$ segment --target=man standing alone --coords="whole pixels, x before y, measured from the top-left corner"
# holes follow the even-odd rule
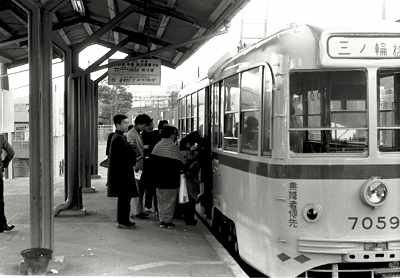
[[[124,134],[128,129],[129,121],[125,115],[118,114],[114,116],[114,122],[116,129],[115,133],[111,139],[109,159],[109,186],[117,192],[118,199],[117,202],[117,217],[118,227],[128,229],[134,227],[135,223],[129,221],[130,207],[130,202],[131,198],[137,196],[137,192],[133,175],[133,168],[136,162],[136,155],[132,147],[128,143]]]
[[[14,156],[14,150],[3,135],[0,135],[0,155],[3,149],[7,154],[3,160],[2,161],[0,157],[0,233],[4,232],[5,231],[11,231],[16,226],[12,225],[8,225],[4,210],[4,190],[3,173],[4,169],[8,167],[9,162],[11,161]]]

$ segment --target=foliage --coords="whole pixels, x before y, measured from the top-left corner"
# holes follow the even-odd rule
[[[99,84],[98,90],[99,110],[99,123],[106,124],[112,124],[112,119],[115,114],[123,114],[127,115],[131,108],[133,102],[131,93],[127,91],[125,87],[120,85],[114,86],[110,86]]]

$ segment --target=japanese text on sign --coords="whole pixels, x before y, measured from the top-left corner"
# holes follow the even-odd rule
[[[336,36],[328,38],[328,53],[330,57],[335,58],[375,58],[379,59],[392,58],[400,58],[400,37],[341,37]]]
[[[109,73],[108,80],[108,85],[160,85],[161,81],[161,61],[156,59],[139,59],[134,61],[124,62],[119,65],[114,66],[109,68],[108,73]],[[119,60],[108,60],[111,62]]]
[[[288,220],[289,227],[296,228],[297,228],[298,223],[297,220],[298,211],[297,210],[297,197],[298,199],[297,192],[298,194],[297,188],[297,184],[293,182],[292,181],[289,185],[289,190],[288,192],[289,196],[288,201],[289,199],[289,212],[288,210],[289,216],[289,222]]]

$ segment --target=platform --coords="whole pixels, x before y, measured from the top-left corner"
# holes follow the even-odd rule
[[[136,219],[137,228],[133,230],[125,230],[116,228],[116,198],[106,197],[105,179],[93,179],[93,185],[96,189],[96,193],[84,194],[84,205],[89,215],[84,216],[63,216],[55,218],[54,236],[55,240],[54,255],[49,270],[55,275],[73,275],[152,276],[246,276],[237,264],[201,223],[196,226],[186,226],[182,221],[176,220],[176,229],[161,229],[155,219],[145,220]],[[0,275],[15,275],[19,274],[20,251],[29,247],[29,180],[25,178],[20,178],[12,181],[5,181],[5,194],[6,214],[10,224],[16,224],[16,231],[0,234]],[[59,179],[55,181],[55,206],[63,201],[64,192],[63,181]]]

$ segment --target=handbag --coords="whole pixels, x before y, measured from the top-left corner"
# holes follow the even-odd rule
[[[182,173],[180,176],[180,183],[179,192],[179,196],[178,200],[179,204],[184,204],[189,202],[189,198],[187,188],[186,179],[185,174]]]
[[[100,166],[107,168],[109,168],[109,157],[106,158],[106,159],[100,162]]]

